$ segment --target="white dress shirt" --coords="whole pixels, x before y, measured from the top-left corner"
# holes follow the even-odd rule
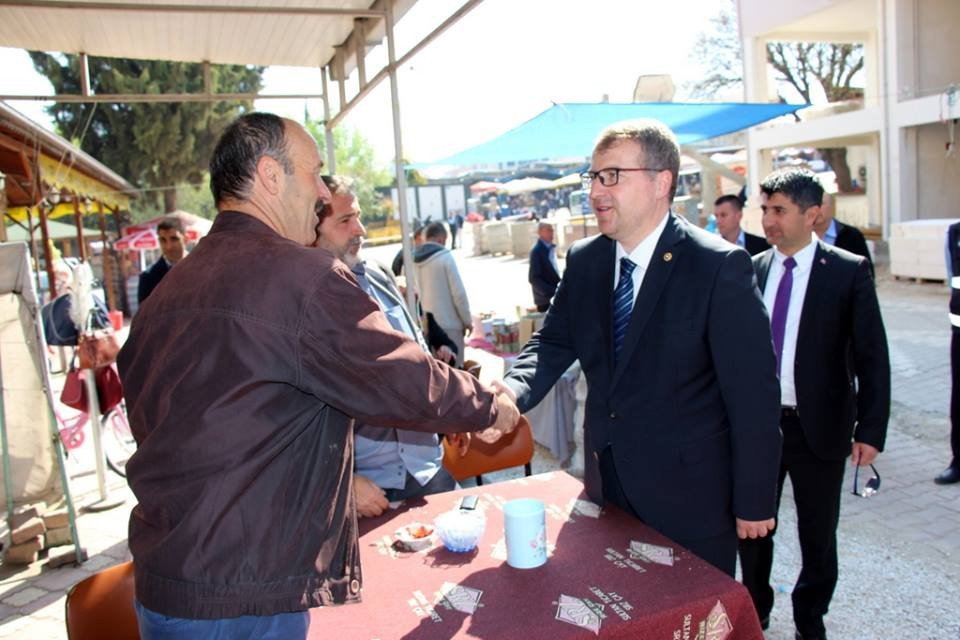
[[[654,251],[669,217],[669,211],[657,226],[629,255],[618,240],[616,244],[615,269],[614,268],[613,289],[615,290],[619,282],[621,258],[628,257],[636,266],[632,273],[633,289],[633,298],[635,302]]]
[[[809,278],[817,246],[817,236],[811,233],[811,242],[792,256],[797,263],[793,270],[793,280],[789,305],[786,320],[780,375],[781,401],[782,406],[797,406],[797,400],[794,376],[794,368],[798,331]],[[787,257],[774,247],[774,256],[769,269],[763,296],[763,300],[769,316],[772,318],[774,304],[778,287],[785,270],[783,264]]]

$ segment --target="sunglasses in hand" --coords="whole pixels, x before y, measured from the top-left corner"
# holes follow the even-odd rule
[[[874,464],[869,464],[870,468],[874,475],[865,484],[862,488],[859,485],[859,471],[861,467],[858,464],[855,469],[852,494],[864,498],[868,498],[876,494],[879,490],[881,483],[881,479]]]

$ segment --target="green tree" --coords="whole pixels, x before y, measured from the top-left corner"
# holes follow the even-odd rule
[[[780,75],[776,78],[782,85],[788,85],[798,92],[807,103],[812,103],[817,99],[816,88],[820,89],[828,102],[863,100],[863,89],[853,84],[857,75],[864,67],[863,44],[842,44],[819,42],[772,42],[767,44],[767,60]],[[817,149],[834,171],[839,192],[849,192],[853,188],[846,147],[830,147]],[[783,92],[777,91],[784,102]]]
[[[690,57],[704,68],[706,72],[702,79],[684,86],[692,98],[699,99],[710,99],[723,90],[742,86],[743,76],[742,50],[738,32],[737,9],[735,1],[729,0],[710,21],[711,25],[709,30],[699,32]]]
[[[202,181],[209,157],[221,130],[242,112],[252,110],[251,101],[209,103],[56,103],[48,109],[62,135],[122,176],[143,189],[146,203],[155,203],[162,196],[163,212],[177,209],[177,186],[183,182],[196,184]],[[90,85],[93,93],[122,94],[198,93],[204,90],[202,65],[192,63],[89,57]],[[76,56],[30,52],[35,68],[49,79],[58,93],[79,94],[80,90],[79,65]],[[231,65],[210,65],[211,92],[255,93],[261,89],[262,67]]]
[[[786,89],[793,89],[809,104],[825,101],[834,102],[863,99],[863,88],[856,85],[859,73],[864,65],[862,44],[793,41],[789,42],[768,42],[766,47],[767,61],[777,73],[778,93],[781,101],[787,102]],[[706,71],[704,78],[686,87],[692,97],[710,99],[721,90],[742,83],[743,68],[741,44],[737,27],[736,4],[730,0],[712,20],[710,30],[699,34],[691,58],[699,63]],[[838,188],[842,192],[853,190],[846,147],[835,148],[817,148],[821,155],[835,172]]]
[[[336,163],[336,174],[352,177],[356,181],[355,188],[359,205],[363,213],[362,217],[363,221],[382,221],[385,217],[380,195],[375,191],[376,187],[389,185],[392,179],[390,172],[382,166],[377,164],[373,147],[360,132],[340,126],[333,129],[334,156]],[[323,122],[308,120],[304,126],[317,141],[320,147],[322,157],[326,158],[326,140]]]

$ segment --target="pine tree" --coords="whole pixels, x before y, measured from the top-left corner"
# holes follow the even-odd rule
[[[210,103],[56,103],[48,109],[62,135],[120,175],[144,190],[143,201],[154,203],[161,194],[164,212],[177,209],[177,185],[184,182],[195,184],[203,180],[210,154],[221,131],[242,112],[252,110],[252,101]],[[193,63],[88,57],[92,93],[115,94],[199,93],[204,90],[202,65]],[[76,56],[30,52],[36,69],[50,80],[57,93],[80,94],[79,65]],[[235,65],[210,65],[211,92],[254,93],[260,90],[263,67]]]

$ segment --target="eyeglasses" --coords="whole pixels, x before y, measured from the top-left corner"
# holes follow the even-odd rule
[[[859,490],[858,477],[860,467],[858,464],[855,469],[852,494],[859,497],[868,498],[878,493],[881,483],[881,479],[874,464],[869,464],[870,468],[873,472],[874,476],[868,480],[863,488]]]
[[[638,171],[647,171],[656,172],[663,171],[666,169],[641,167],[635,168],[619,168],[614,167],[601,169],[597,171],[587,171],[580,174],[582,189],[589,190],[594,179],[598,179],[601,185],[609,187],[618,184],[621,172]]]

